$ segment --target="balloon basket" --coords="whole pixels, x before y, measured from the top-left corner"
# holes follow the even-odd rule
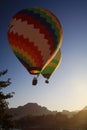
[[[47,83],[49,83],[48,79],[44,81],[46,82],[45,83],[49,84]]]
[[[32,85],[37,85],[37,81],[38,83],[37,78],[34,77],[33,82],[32,80]]]

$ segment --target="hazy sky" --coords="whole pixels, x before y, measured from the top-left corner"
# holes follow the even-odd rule
[[[71,110],[76,110],[81,109],[87,105],[87,0],[0,0],[0,70],[8,69],[8,73],[4,78],[4,79],[11,78],[12,84],[4,91],[7,92],[15,91],[15,94],[13,98],[9,100],[9,107],[16,107],[20,105],[23,105],[29,102],[34,102],[46,107],[51,110],[56,110],[60,111],[64,109]],[[32,82],[33,76],[28,73],[27,71],[18,60],[13,53],[9,45],[7,37],[7,33],[8,25],[11,19],[15,13],[24,8],[30,7],[34,7],[32,6],[36,6],[45,8],[53,12],[59,19],[62,25],[63,29],[63,40],[61,49],[62,51],[62,61],[60,67],[55,72],[50,79],[50,83],[45,85],[44,81],[44,79],[41,75],[39,78],[38,85],[36,86],[32,86]]]

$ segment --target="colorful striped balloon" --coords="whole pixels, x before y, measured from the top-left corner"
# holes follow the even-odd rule
[[[50,61],[53,56],[54,56],[59,49],[61,45],[62,41],[62,33],[63,33],[61,25],[59,21],[54,15],[54,14],[47,10],[42,8],[35,7],[31,8],[24,9],[15,14],[12,19],[9,25],[8,34],[8,39],[12,49],[15,54],[19,60],[25,67],[28,71],[29,73],[34,74],[39,74],[42,69],[49,59]]]
[[[60,48],[59,50],[55,56],[50,62],[41,72],[41,73],[45,79],[46,78],[48,80],[55,70],[59,67],[62,57],[62,56]]]

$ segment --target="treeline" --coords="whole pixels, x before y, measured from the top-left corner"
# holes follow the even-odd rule
[[[9,101],[8,103],[7,100],[7,99],[12,98],[14,93],[15,92],[5,93],[4,94],[3,89],[8,88],[6,87],[10,86],[11,82],[10,80],[12,79],[8,78],[7,80],[2,80],[1,77],[5,75],[6,73],[7,75],[8,70],[2,70],[4,71],[0,71],[0,130],[3,130],[1,129],[5,130],[9,130],[14,127],[14,122],[12,116],[8,113],[7,109],[8,110]]]
[[[21,119],[16,121],[17,127],[18,128],[26,128],[24,127],[29,128],[52,128],[60,126],[59,127],[62,125],[61,123],[63,123],[64,126],[67,119],[67,117],[60,114],[55,115],[57,116],[52,115],[48,115],[38,116],[30,116],[22,118]]]
[[[25,130],[40,130],[38,129],[42,130],[40,129],[47,130],[45,129],[50,130],[52,129],[53,130],[58,129],[58,130],[62,129],[67,130],[65,129],[70,130],[68,129],[72,130],[76,129],[79,130],[77,129],[86,130],[87,128],[87,111],[82,111],[80,112],[72,117],[73,118],[69,118],[65,115],[64,115],[60,112],[59,112],[55,115],[50,115],[34,116],[30,116],[24,117],[18,120],[15,120],[16,128],[19,128]]]

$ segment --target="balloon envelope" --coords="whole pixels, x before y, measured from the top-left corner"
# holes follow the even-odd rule
[[[47,10],[42,8],[35,7],[31,8],[24,9],[15,14],[10,22],[8,32],[8,39],[12,49],[15,54],[19,60],[24,66],[28,71],[29,73],[34,74],[39,74],[42,69],[49,59],[50,61],[54,54],[55,56],[56,51],[60,48],[62,40],[62,28],[60,22],[54,14]]]
[[[50,62],[41,72],[41,73],[43,76],[44,77],[47,79],[51,78],[50,77],[53,73],[59,66],[62,58],[61,50],[59,48],[59,50],[55,56]]]

